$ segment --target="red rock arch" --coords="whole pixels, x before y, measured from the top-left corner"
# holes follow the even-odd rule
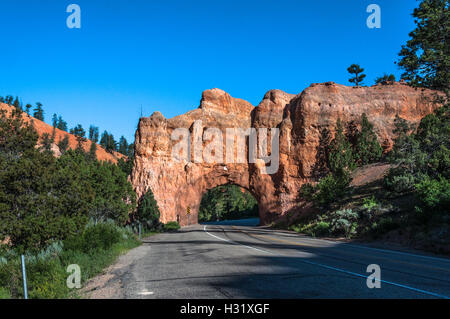
[[[314,84],[297,96],[277,90],[268,91],[259,105],[255,107],[244,100],[233,98],[222,90],[214,89],[203,92],[199,108],[168,120],[157,111],[150,117],[140,119],[135,139],[135,159],[131,180],[138,196],[142,196],[148,189],[152,189],[161,211],[161,222],[176,221],[179,214],[182,225],[197,222],[197,213],[203,193],[209,189],[220,185],[232,183],[250,190],[258,202],[261,222],[266,224],[290,213],[301,213],[305,210],[298,198],[298,191],[304,182],[314,182],[313,169],[322,129],[329,129],[332,135],[338,116],[344,124],[351,121],[360,121],[362,113],[366,113],[373,124],[380,141],[387,150],[392,146],[394,122],[396,114],[416,125],[421,118],[430,113],[440,105],[436,103],[436,95],[445,96],[441,93],[426,89],[416,89],[398,83],[368,87],[354,88],[329,82],[321,84]],[[280,129],[279,160],[279,170],[271,175],[263,173],[264,165],[260,160],[254,164],[220,164],[194,163],[190,161],[175,162],[171,155],[174,144],[170,134],[177,128],[186,128],[192,132],[194,122],[200,120],[203,128],[217,127],[223,132],[228,128],[276,128]],[[191,210],[192,218],[188,219],[186,215],[188,206]]]

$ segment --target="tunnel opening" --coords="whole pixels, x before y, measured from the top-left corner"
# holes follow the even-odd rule
[[[259,211],[258,202],[254,196],[246,189],[235,184],[225,184],[209,189],[202,197],[198,213],[198,221],[201,223],[205,223],[252,219],[259,223]]]

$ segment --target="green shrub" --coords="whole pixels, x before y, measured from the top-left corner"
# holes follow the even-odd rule
[[[344,210],[339,210],[330,214],[329,218],[331,219],[331,232],[337,235],[344,234],[347,238],[356,233],[357,222],[359,215],[350,209],[342,209]]]
[[[96,275],[113,262],[119,254],[140,244],[129,228],[120,228],[112,222],[98,224],[89,224],[83,232],[64,241],[65,246],[61,242],[56,242],[36,254],[25,254],[29,297],[33,299],[60,298],[67,298],[72,296],[74,292],[67,288],[66,282],[68,274],[66,270],[69,264],[78,264],[81,270],[82,283]],[[0,297],[23,298],[23,292],[20,253],[12,249],[7,251],[2,250],[0,260]]]
[[[346,189],[348,185],[348,180],[339,178],[330,174],[324,178],[320,180],[316,187],[316,192],[313,196],[314,203],[319,206],[326,206],[333,202],[344,194]]]
[[[27,261],[27,268],[28,294],[31,299],[52,299],[61,298],[61,296],[66,296],[69,292],[66,283],[67,274],[62,266],[58,257],[53,257],[43,260],[38,258],[35,262]]]
[[[448,212],[450,205],[450,181],[442,176],[438,179],[432,179],[427,177],[419,183],[415,185],[416,189],[416,197],[420,200],[423,207],[429,210],[435,210],[441,212]]]
[[[391,168],[386,176],[384,180],[384,186],[389,190],[395,193],[403,193],[412,191],[416,182],[416,176],[415,176],[404,169],[399,167]]]
[[[299,233],[303,233],[314,237],[317,236],[321,236],[329,234],[330,224],[327,222],[315,220],[307,224],[303,224],[291,225],[289,229]]]
[[[313,231],[315,236],[322,236],[328,234],[330,229],[330,225],[328,222],[320,221],[322,222],[318,222],[313,228]]]
[[[69,250],[80,251],[86,253],[97,250],[106,250],[116,243],[118,243],[122,238],[122,233],[119,231],[117,226],[110,222],[111,223],[101,223],[88,225],[81,235],[71,237],[64,241],[64,246]]]
[[[376,235],[381,235],[398,228],[401,226],[391,218],[393,217],[383,217],[377,222],[379,223],[375,223],[372,225],[372,229]]]
[[[379,206],[379,204],[373,195],[369,198],[364,198],[363,201],[363,208],[370,212]]]
[[[145,230],[153,230],[157,229],[160,223],[159,219],[160,217],[160,213],[158,205],[154,197],[153,193],[150,188],[142,197],[139,202],[139,203],[135,219],[142,224]]]
[[[377,136],[374,132],[373,128],[373,124],[369,122],[367,117],[365,113],[363,113],[362,116],[361,131],[357,135],[356,139],[355,152],[355,156],[359,163],[359,164],[364,165],[377,161],[381,158],[383,151],[382,147],[378,141]]]
[[[315,188],[312,184],[308,183],[307,184],[303,184],[300,189],[299,194],[301,198],[307,200],[307,201],[311,201],[313,200],[313,196],[315,192]]]
[[[0,287],[0,299],[10,299],[11,297],[11,296],[8,290],[4,287]]]
[[[0,113],[0,242],[7,237],[15,249],[23,252],[32,250],[36,252],[46,247],[55,241],[64,240],[79,233],[91,218],[97,221],[112,219],[118,224],[124,224],[135,206],[135,194],[126,174],[116,165],[106,162],[99,162],[91,159],[81,149],[68,151],[58,158],[53,155],[50,150],[42,151],[37,148],[38,135],[32,125],[25,123],[21,112],[14,111],[7,117],[4,111]]]
[[[164,231],[175,231],[181,228],[180,227],[180,226],[178,222],[174,221],[171,221],[165,224],[164,225]]]
[[[0,286],[7,291],[11,298],[18,298],[23,295],[22,280],[21,267],[20,258],[15,256],[10,258],[7,263],[0,263]]]

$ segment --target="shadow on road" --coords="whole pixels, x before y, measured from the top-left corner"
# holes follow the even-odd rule
[[[151,245],[160,247],[165,251],[171,251],[171,256],[178,256],[187,269],[192,269],[182,275],[177,271],[170,272],[173,276],[148,281],[169,286],[174,285],[174,290],[183,287],[200,291],[206,286],[220,292],[225,298],[316,298],[436,298],[450,295],[450,259],[442,259],[383,250],[372,249],[368,247],[314,239],[253,226],[260,224],[258,219],[251,220],[226,221],[210,223],[201,223],[202,227],[193,228],[187,227],[176,233],[165,234],[164,238],[150,237],[146,242]],[[383,283],[380,289],[370,289],[367,285],[367,267],[371,264],[381,265]],[[180,263],[173,261],[174,267]],[[162,260],[163,255],[155,260]],[[184,234],[188,237],[178,237]]]

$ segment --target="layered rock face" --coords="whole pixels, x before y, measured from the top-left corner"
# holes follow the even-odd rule
[[[222,90],[214,89],[203,92],[199,108],[182,115],[167,120],[159,111],[147,118],[140,118],[135,141],[135,162],[131,179],[138,196],[142,196],[148,189],[152,189],[160,209],[162,222],[178,221],[183,225],[196,223],[198,219],[197,213],[203,194],[209,189],[226,184],[236,184],[250,191],[258,201],[261,223],[266,224],[277,219],[290,212],[299,212],[303,209],[298,191],[303,183],[316,181],[315,168],[322,133],[327,130],[333,135],[338,117],[345,125],[351,122],[360,123],[362,114],[366,113],[374,128],[380,142],[387,151],[393,146],[394,119],[397,114],[411,123],[416,124],[425,116],[439,106],[435,98],[443,93],[425,89],[416,89],[399,83],[360,88],[349,87],[330,82],[321,84],[313,84],[297,96],[278,90],[272,90],[266,93],[260,104],[256,108],[244,100],[233,98]],[[253,148],[249,138],[242,144],[228,132],[229,128],[238,128],[251,133],[256,132],[257,160],[247,161]],[[277,148],[279,152],[278,170],[272,172],[267,168],[273,163]],[[279,145],[273,144],[271,132],[278,128]],[[243,146],[246,162],[239,161],[238,152]],[[231,142],[233,154],[230,158],[227,152],[227,142]],[[264,161],[264,155],[272,155],[272,162]],[[268,153],[263,152],[266,140]],[[185,149],[179,145],[190,145]]]

